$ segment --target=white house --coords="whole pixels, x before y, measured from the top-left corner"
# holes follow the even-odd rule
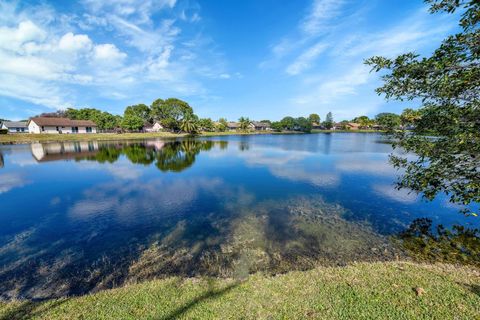
[[[159,122],[155,122],[153,125],[149,124],[148,125],[144,125],[144,131],[147,132],[158,132],[163,130],[164,128]]]
[[[67,134],[74,133],[97,133],[97,125],[93,121],[87,120],[72,120],[67,118],[45,117],[37,117],[31,118],[28,122],[28,129],[29,133],[54,133],[52,134],[63,133]]]
[[[0,129],[7,129],[9,133],[28,133],[28,129],[27,122],[23,121],[16,121],[18,122],[12,121],[6,121],[0,124]]]

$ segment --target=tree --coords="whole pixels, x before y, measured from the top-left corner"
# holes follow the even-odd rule
[[[326,116],[326,119],[323,124],[326,129],[329,129],[333,128],[334,125],[333,116],[331,112],[328,112]]]
[[[275,121],[271,123],[271,127],[272,129],[273,130],[277,132],[281,132],[283,130],[283,126],[281,122],[279,121]]]
[[[282,126],[283,129],[288,130],[294,130],[295,126],[295,119],[292,117],[286,116],[288,117],[284,117],[280,122]]]
[[[405,152],[417,154],[415,158],[398,155],[391,155],[391,162],[398,168],[402,168],[404,172],[398,182],[398,188],[407,188],[422,194],[425,199],[433,200],[439,192],[447,194],[450,202],[464,206],[480,202],[480,54],[479,46],[480,40],[479,24],[480,20],[480,2],[476,0],[428,0],[431,13],[442,11],[450,13],[461,11],[459,23],[460,27],[459,33],[447,37],[429,57],[422,57],[414,53],[406,53],[392,59],[376,56],[366,60],[366,64],[370,65],[375,72],[383,71],[383,85],[376,90],[378,94],[383,94],[387,99],[419,101],[421,117],[415,121],[415,128],[410,132],[402,131],[395,133],[394,147],[401,147]],[[464,207],[463,212],[475,214],[469,207]]]
[[[375,116],[375,120],[377,124],[381,126],[388,131],[392,131],[396,129],[400,124],[400,116],[396,114],[392,113],[380,113]]]
[[[149,107],[147,105],[143,104],[139,104],[135,105],[129,106],[124,110],[124,115],[129,115],[136,116],[140,118],[145,122],[149,122],[152,123],[151,111]]]
[[[217,123],[216,128],[217,130],[222,132],[227,130],[228,128],[228,124],[227,119],[223,118],[220,118]]]
[[[159,99],[155,100],[152,104],[151,109],[151,114],[153,119],[159,121],[164,127],[169,129],[173,131],[179,130],[182,119],[194,115],[193,110],[191,106],[186,102],[179,99],[174,98],[170,98],[165,100]]]
[[[198,124],[200,130],[203,131],[211,132],[215,130],[215,126],[213,122],[210,118],[201,118],[203,119],[199,119]]]
[[[85,108],[79,109],[69,108],[63,112],[66,118],[77,120],[90,120],[96,123],[99,130],[110,130],[119,127],[121,124],[121,117],[111,114],[107,112],[103,112],[100,110],[92,108]]]
[[[308,118],[308,120],[309,120],[311,124],[320,124],[320,116],[317,114],[310,114]]]
[[[303,117],[300,117],[295,119],[295,130],[296,130],[304,132],[311,132],[312,128],[312,123],[307,119]]]
[[[144,124],[144,120],[138,116],[133,114],[125,114],[121,123],[121,127],[127,130],[135,131],[136,130],[140,130],[142,129]]]
[[[359,116],[361,117],[357,117],[352,120],[354,123],[358,123],[362,128],[366,128],[370,127],[373,123],[373,121],[367,116]]]
[[[198,129],[198,119],[193,115],[187,115],[182,119],[180,124],[180,128],[183,132],[190,133],[196,133]]]
[[[401,123],[404,126],[410,125],[414,125],[421,117],[421,112],[417,110],[409,109],[411,108],[408,108],[404,109],[400,117]]]
[[[239,126],[242,131],[246,131],[248,130],[251,123],[250,119],[247,117],[240,117],[239,120]]]

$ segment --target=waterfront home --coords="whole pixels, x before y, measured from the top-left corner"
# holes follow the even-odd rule
[[[164,128],[159,122],[155,122],[153,125],[149,123],[145,123],[144,128],[143,128],[145,132],[158,132],[163,130]]]
[[[333,127],[334,130],[359,130],[360,128],[360,124],[351,122],[339,122],[341,123],[336,123]]]
[[[7,129],[9,133],[28,133],[28,129],[27,122],[23,121],[5,121],[0,125],[0,129]]]
[[[229,130],[236,130],[240,128],[240,124],[237,122],[228,122],[227,126]]]
[[[93,121],[87,120],[72,120],[67,118],[47,117],[37,117],[31,118],[28,122],[28,129],[29,133],[51,133],[55,134],[62,133],[68,134],[75,133],[97,133],[97,125]]]
[[[252,127],[253,125],[253,129],[258,131],[262,131],[271,130],[271,128],[270,124],[265,122],[261,122],[253,121],[251,124]]]

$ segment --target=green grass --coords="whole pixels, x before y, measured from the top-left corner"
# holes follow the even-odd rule
[[[155,133],[125,133],[121,134],[111,133],[83,134],[4,134],[6,135],[0,134],[0,144],[14,144],[36,142],[48,142],[71,141],[87,141],[96,140],[100,141],[117,140],[129,140],[155,138],[176,138],[189,136],[188,134],[182,133],[157,132]],[[275,134],[304,134],[301,132],[284,132],[262,131],[249,132],[233,131],[228,131],[224,132],[202,132],[196,136],[216,136],[239,135]],[[378,132],[380,131],[368,130],[338,130],[334,131],[324,130],[312,130],[312,133],[332,133],[346,132],[355,133]]]
[[[0,304],[0,319],[178,319],[336,319],[480,319],[480,271],[472,267],[459,267],[451,265],[435,265],[400,262],[378,263],[355,263],[347,267],[321,267],[308,271],[298,271],[276,276],[256,274],[241,282],[225,279],[171,278],[127,285],[121,288],[104,291],[85,296],[40,302],[14,302]],[[418,297],[414,290],[417,286],[423,288],[426,292]]]

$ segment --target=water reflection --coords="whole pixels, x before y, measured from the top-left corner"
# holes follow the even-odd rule
[[[139,164],[148,165],[155,163],[156,167],[162,171],[180,172],[192,166],[195,161],[196,156],[202,151],[209,151],[216,143],[212,141],[188,140],[170,142],[160,141],[149,141],[141,143],[135,142],[101,143],[96,141],[82,142],[64,142],[43,144],[37,143],[31,144],[31,152],[36,161],[41,162],[45,162],[63,160],[85,160],[96,161],[100,163],[116,163],[122,154],[134,164]],[[219,145],[224,149],[227,147],[228,141],[222,141]]]
[[[416,218],[428,216],[437,224],[449,225],[472,220],[461,220],[455,208],[448,207],[442,198],[429,204],[420,202],[417,198],[394,189],[395,171],[387,164],[391,147],[376,135],[350,134],[329,135],[286,135],[236,136],[190,140],[100,141],[1,146],[4,166],[0,172],[0,298],[44,298],[90,292],[155,277],[208,275],[245,278],[250,272],[261,271],[275,273],[298,269],[308,269],[318,264],[341,265],[354,261],[395,259],[403,253],[387,238],[407,227]]]

